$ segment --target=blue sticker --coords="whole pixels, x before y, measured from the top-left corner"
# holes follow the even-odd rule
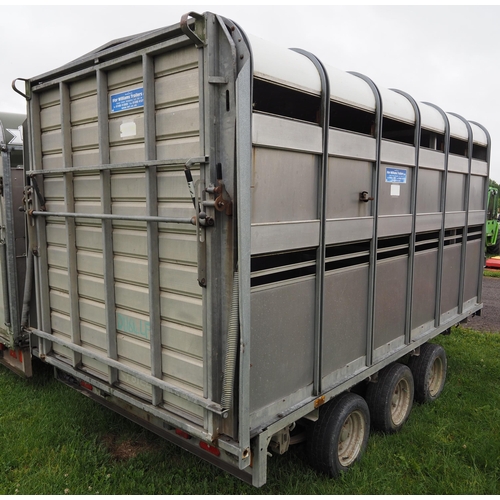
[[[389,183],[393,183],[406,184],[407,178],[407,170],[405,169],[393,168],[386,168],[386,171],[385,182]]]
[[[144,106],[144,91],[142,87],[136,89],[110,95],[111,105],[111,113],[113,113],[136,108]]]

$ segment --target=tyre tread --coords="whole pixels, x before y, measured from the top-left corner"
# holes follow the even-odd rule
[[[434,401],[439,397],[445,385],[447,369],[447,360],[445,351],[443,347],[437,344],[427,343],[420,346],[420,355],[410,357],[408,365],[413,374],[415,382],[415,401],[422,404]],[[430,369],[431,365],[438,356],[442,357],[444,369],[443,382],[439,391],[434,397],[430,395],[428,387],[428,370]]]
[[[320,408],[320,416],[318,420],[312,427],[312,431],[309,437],[307,445],[307,452],[310,465],[317,470],[332,477],[336,477],[345,469],[338,461],[336,445],[332,449],[331,437],[338,425],[343,425],[347,417],[346,412],[352,411],[359,409],[363,411],[366,421],[366,433],[364,437],[364,442],[356,461],[360,459],[366,448],[369,434],[370,422],[370,418],[368,406],[362,397],[353,393],[343,393],[335,398],[330,402]]]
[[[413,376],[410,369],[407,366],[400,363],[394,363],[385,367],[379,371],[377,382],[369,384],[366,393],[366,400],[370,410],[372,427],[373,430],[390,434],[399,431],[406,421],[411,413],[412,405],[410,404],[407,414],[404,419],[399,425],[395,426],[392,419],[390,410],[393,392],[396,385],[402,377],[407,377],[412,391],[414,391]],[[413,400],[413,393],[410,398]]]

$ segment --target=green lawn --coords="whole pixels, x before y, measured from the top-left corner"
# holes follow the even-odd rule
[[[415,406],[407,423],[399,434],[387,436],[372,433],[364,459],[340,479],[332,480],[311,470],[304,459],[303,450],[299,445],[286,454],[269,459],[267,484],[262,489],[255,489],[133,424],[53,379],[50,368],[37,363],[35,378],[27,381],[16,376],[0,365],[0,494],[243,494],[500,494],[500,335],[475,332],[460,328],[453,331],[452,335],[435,339],[446,348],[448,359],[448,380],[442,396],[433,404]]]

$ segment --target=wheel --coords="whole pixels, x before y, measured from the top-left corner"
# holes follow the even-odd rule
[[[366,394],[366,399],[371,415],[372,429],[390,434],[399,431],[409,417],[412,408],[414,396],[414,383],[412,373],[408,366],[399,363],[395,363],[380,370],[377,382],[369,384]]]
[[[497,256],[500,255],[500,238],[499,236],[497,243],[494,245],[488,246],[487,250],[489,254],[493,256]]]
[[[307,443],[307,450],[310,463],[315,469],[334,478],[351,466],[360,459],[367,447],[370,427],[370,416],[368,407],[365,401],[361,396],[351,393],[344,393],[321,407],[319,419],[314,425]]]
[[[438,398],[442,391],[445,383],[447,370],[447,360],[445,351],[440,345],[425,343],[420,348],[420,355],[410,357],[408,365],[413,374],[415,385],[415,401],[422,403],[431,402]]]

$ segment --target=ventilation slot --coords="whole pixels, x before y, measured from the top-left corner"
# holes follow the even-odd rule
[[[335,102],[331,102],[330,107],[330,127],[371,136],[374,135],[375,114]]]
[[[299,91],[258,79],[254,79],[253,98],[253,107],[254,111],[290,118],[316,124],[319,123],[321,101],[319,96],[310,95]]]
[[[457,244],[461,244],[463,239],[463,228],[459,228],[457,229],[453,229],[445,231],[444,244],[445,246],[450,245]]]
[[[326,255],[325,270],[329,271],[360,265],[365,265],[369,263],[370,241],[351,244],[331,246],[326,248]]]
[[[429,233],[423,233],[416,235],[415,242],[415,253],[433,249],[437,249],[439,245],[439,232],[431,232]]]
[[[403,256],[407,256],[409,251],[409,240],[408,236],[403,236],[405,237],[400,237],[383,239],[379,240],[378,245],[377,260],[383,260],[396,257]]]
[[[487,161],[487,147],[476,144],[473,144],[473,150],[472,157],[479,160],[483,161]]]
[[[383,121],[382,132],[382,138],[389,140],[414,145],[415,129],[414,125],[407,124],[405,123],[390,119],[384,117]]]
[[[271,254],[262,256],[252,257],[251,264],[251,286],[254,287],[267,284],[291,280],[302,277],[316,274],[316,252],[313,248],[294,252]]]
[[[253,107],[254,111],[316,124],[320,124],[320,117],[321,101],[320,97],[256,78],[254,82],[254,98]],[[375,114],[370,112],[335,102],[330,103],[330,127],[357,133],[373,136],[374,130]]]
[[[479,225],[480,226],[471,226],[468,228],[467,241],[472,241],[482,239],[482,237],[483,227]]]
[[[456,155],[467,157],[468,155],[468,142],[466,141],[457,139],[452,137],[451,139],[450,137],[450,153]]]
[[[421,129],[421,133],[420,144],[421,147],[429,149],[444,152],[444,135],[425,129]]]

